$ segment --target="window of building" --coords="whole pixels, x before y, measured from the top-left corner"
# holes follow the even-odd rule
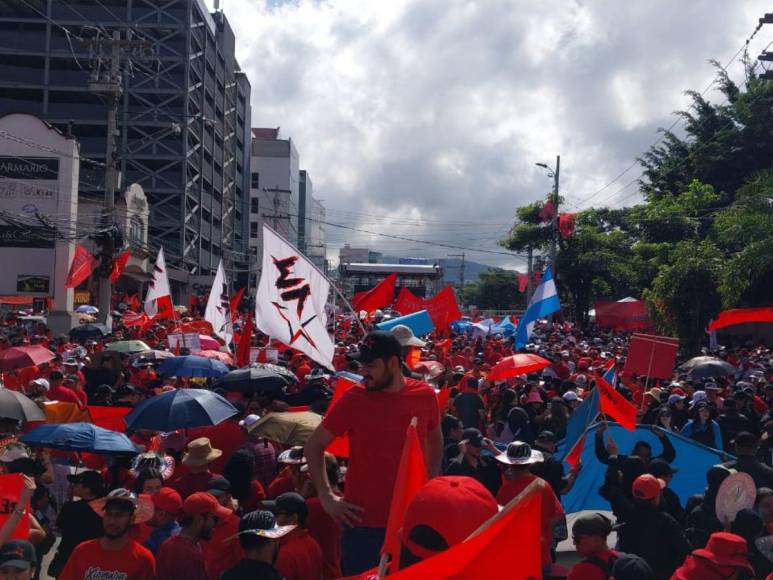
[[[254,189],[259,189],[259,174],[258,172],[254,172],[252,173],[251,174],[251,188]]]
[[[143,243],[143,238],[142,234],[143,232],[143,220],[137,215],[133,215],[130,221],[129,237],[131,242],[138,243]]]
[[[250,222],[250,238],[255,239],[259,238],[258,237],[258,222]]]
[[[250,212],[253,214],[258,214],[259,212],[259,198],[255,197],[250,199],[250,204],[251,202],[250,208]]]

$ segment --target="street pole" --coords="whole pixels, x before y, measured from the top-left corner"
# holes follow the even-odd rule
[[[533,279],[534,275],[533,260],[533,247],[530,245],[527,250],[527,281],[526,298],[526,302],[527,308],[531,298],[533,291]]]
[[[555,281],[557,278],[557,251],[559,235],[559,184],[560,162],[560,155],[557,155],[554,176],[554,185],[553,196],[554,212],[552,222],[553,235],[551,249],[551,265],[553,270],[552,274]]]

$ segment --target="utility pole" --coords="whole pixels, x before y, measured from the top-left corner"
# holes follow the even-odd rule
[[[100,35],[86,42],[93,52],[92,69],[88,85],[89,92],[103,98],[107,106],[106,146],[105,159],[105,194],[102,224],[104,229],[95,239],[101,247],[101,260],[98,299],[99,314],[102,321],[106,321],[111,309],[112,291],[110,277],[118,236],[118,232],[115,226],[115,194],[118,187],[118,158],[116,147],[118,133],[117,122],[117,111],[123,91],[123,73],[122,64],[128,60],[127,52],[137,48],[148,48],[152,44],[144,40],[122,39],[120,30],[114,30],[110,38],[106,38]]]
[[[557,155],[556,160],[556,164],[554,172],[554,185],[553,196],[554,212],[552,222],[553,235],[551,249],[551,265],[553,270],[552,272],[554,280],[557,280],[557,250],[559,235],[559,185],[560,163],[560,155]]]
[[[460,290],[464,289],[465,281],[465,253],[463,252],[460,254],[448,254],[449,258],[460,258],[459,273],[459,278]]]
[[[526,302],[527,308],[531,298],[533,291],[534,266],[533,253],[533,247],[529,244],[527,251],[527,281],[526,298]]]

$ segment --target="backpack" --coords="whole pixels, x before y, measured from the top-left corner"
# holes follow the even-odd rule
[[[609,561],[606,561],[596,556],[591,556],[582,561],[591,564],[601,569],[601,570],[604,575],[604,579],[607,580],[611,578],[612,572],[612,567],[619,557],[619,553],[618,555],[612,555]]]

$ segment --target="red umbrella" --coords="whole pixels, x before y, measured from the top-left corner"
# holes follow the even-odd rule
[[[227,365],[233,365],[233,359],[231,354],[219,351],[213,350],[204,350],[200,351],[190,353],[196,356],[218,360],[223,363]]]
[[[535,372],[545,368],[551,364],[549,360],[533,354],[525,354],[521,353],[506,357],[500,360],[487,375],[487,380],[496,381],[500,381],[515,376]]]
[[[47,362],[55,358],[56,355],[45,347],[38,345],[14,347],[0,352],[0,371],[5,372],[20,368],[36,365]]]

